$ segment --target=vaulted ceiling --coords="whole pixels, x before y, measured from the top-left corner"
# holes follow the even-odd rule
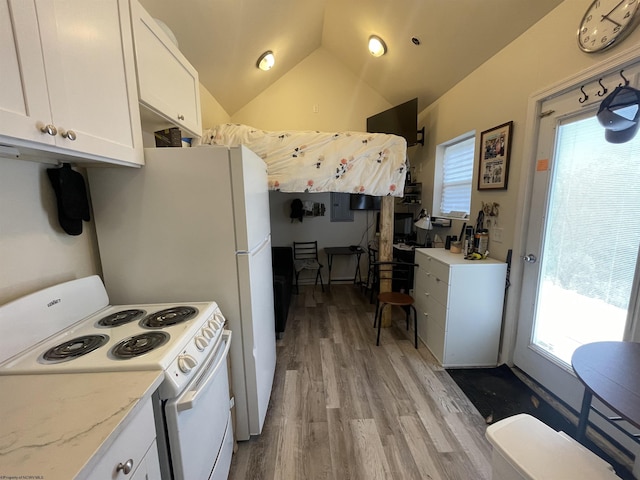
[[[559,4],[563,0],[181,0],[140,0],[152,16],[166,23],[176,36],[180,49],[199,72],[201,82],[231,116],[318,48],[324,48],[393,105],[418,96],[420,110],[426,107],[489,58],[499,51]],[[388,47],[388,54],[374,59],[367,51],[367,39],[373,34],[383,37]],[[276,66],[266,73],[255,68],[257,59],[265,50],[272,50],[276,56]],[[419,39],[417,46],[411,38]]]

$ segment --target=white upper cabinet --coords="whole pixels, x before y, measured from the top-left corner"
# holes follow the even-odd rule
[[[182,54],[166,33],[136,0],[132,0],[132,9],[133,27],[139,94],[144,131],[153,131],[176,126],[189,136],[200,137],[202,133],[202,121],[201,116],[198,73]]]
[[[30,151],[44,151],[53,158],[98,161],[125,164],[143,164],[142,138],[138,106],[129,6],[127,0],[110,1],[92,0],[0,0],[0,61],[3,66],[3,74],[0,78],[0,143],[24,147]]]

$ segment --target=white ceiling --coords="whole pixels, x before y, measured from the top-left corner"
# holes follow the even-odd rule
[[[201,82],[231,116],[316,49],[322,46],[393,105],[418,97],[419,111],[423,109],[563,1],[561,0],[181,0],[140,0],[152,16],[166,22],[177,38],[180,49],[199,72]],[[383,37],[388,47],[388,54],[379,58],[370,57],[367,50],[367,39],[372,33]],[[269,73],[258,70],[255,65],[260,53],[270,49],[276,54],[276,65]],[[412,44],[411,37],[417,37],[422,43],[418,46]]]

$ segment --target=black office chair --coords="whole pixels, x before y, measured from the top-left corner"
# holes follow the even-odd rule
[[[375,317],[374,318],[374,329],[377,325],[377,336],[376,345],[379,345],[381,329],[381,323],[383,310],[387,305],[394,306],[398,306],[405,310],[406,320],[406,329],[409,330],[409,320],[410,312],[413,311],[414,321],[414,345],[417,350],[418,346],[418,333],[417,314],[414,304],[414,299],[408,292],[412,289],[413,271],[418,264],[394,261],[380,262],[374,262],[375,271],[376,285],[379,289],[380,280],[390,279],[392,286],[391,292],[380,292],[377,296]]]
[[[317,284],[319,278],[322,290],[324,293],[324,288],[321,273],[323,266],[319,261],[318,256],[317,241],[311,242],[293,242],[294,254],[294,263],[296,282],[296,293],[299,293],[299,275],[304,270],[316,270],[315,286]]]

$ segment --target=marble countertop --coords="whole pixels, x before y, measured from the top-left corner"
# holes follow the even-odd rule
[[[141,371],[137,372],[114,372],[63,374],[0,376],[0,478],[30,478],[48,480],[83,478],[89,473],[126,424],[125,419],[143,406],[141,400],[148,398],[157,388],[163,379],[161,371]]]

